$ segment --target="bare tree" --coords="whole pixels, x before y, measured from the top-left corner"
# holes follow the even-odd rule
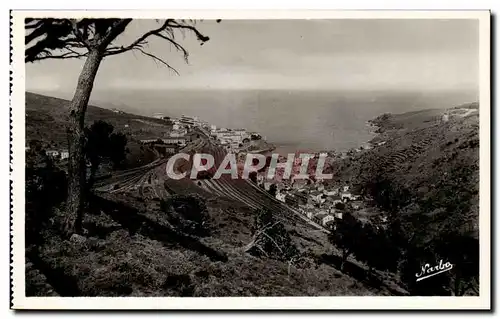
[[[84,150],[85,135],[84,130],[85,113],[99,67],[104,58],[132,51],[138,52],[165,66],[176,73],[175,69],[163,59],[149,52],[145,48],[151,38],[159,38],[171,44],[178,52],[182,53],[187,63],[188,51],[177,41],[175,34],[178,30],[193,33],[202,44],[210,39],[198,31],[193,20],[180,20],[168,19],[161,21],[157,20],[158,28],[152,29],[135,39],[132,43],[125,45],[116,44],[117,37],[125,32],[133,19],[25,19],[25,25],[25,62],[32,62],[47,59],[60,59],[83,58],[85,62],[79,76],[76,89],[69,108],[68,141],[69,157],[68,174],[69,179],[67,209],[64,229],[67,235],[81,231],[81,223],[83,214],[86,173]]]

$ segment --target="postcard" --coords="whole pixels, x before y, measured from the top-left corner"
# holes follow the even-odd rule
[[[23,11],[11,11],[11,155],[12,309],[313,309],[348,310],[375,309],[491,309],[490,90],[490,11]]]

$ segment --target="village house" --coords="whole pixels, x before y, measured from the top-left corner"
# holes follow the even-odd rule
[[[195,124],[197,120],[196,118],[189,117],[184,115],[183,114],[179,120],[180,123],[191,126],[195,125]]]
[[[60,151],[60,159],[63,160],[69,158],[69,151],[66,149],[64,149]]]
[[[258,140],[262,139],[262,137],[259,133],[253,132],[254,133],[249,133],[251,139],[254,140]]]
[[[299,200],[296,196],[292,194],[288,194],[285,198],[285,203],[293,207],[298,207],[299,201]]]
[[[339,193],[339,189],[337,188],[334,189],[326,190],[327,189],[323,190],[323,193],[327,196],[337,196]]]
[[[285,202],[285,200],[286,194],[278,192],[277,192],[276,196],[275,196],[277,200],[282,201],[280,202]]]
[[[112,111],[115,113],[122,114],[126,113],[122,111],[115,108],[112,109]]]
[[[141,144],[150,144],[155,143],[159,140],[160,140],[165,144],[176,144],[180,146],[185,146],[186,144],[186,138],[184,137],[167,137],[169,138],[164,138],[146,139],[140,140]]]
[[[322,226],[325,227],[327,229],[332,230],[336,230],[336,220],[329,220]]]
[[[177,153],[179,146],[178,144],[156,144],[154,147],[161,153],[165,154],[165,155],[169,154],[173,154]]]
[[[307,185],[307,180],[305,179],[292,179],[292,188],[299,190],[304,189]]]
[[[314,212],[311,210],[307,210],[306,213],[306,215],[308,219],[312,219],[314,215]]]
[[[325,203],[326,199],[323,193],[318,191],[312,191],[309,196],[313,202],[320,205],[324,203]]]
[[[355,210],[358,210],[362,208],[363,204],[363,202],[358,200],[354,200],[356,201],[352,201],[349,203],[351,207]]]
[[[328,215],[326,212],[322,211],[322,212],[317,213],[313,216],[312,220],[318,224],[322,225],[322,222],[324,218]]]
[[[187,141],[193,141],[199,138],[200,138],[200,133],[196,131],[192,130],[194,131],[190,131],[186,132],[185,137]]]
[[[167,138],[163,138],[162,141],[166,144],[177,144],[183,146],[187,145],[186,144],[186,138],[184,137],[171,137]]]
[[[335,217],[334,216],[329,214],[330,215],[326,215],[322,220],[322,225],[325,226],[330,222],[331,222],[335,221]]]
[[[263,183],[264,187],[264,188],[267,192],[268,190],[269,192],[270,186],[274,183],[270,182],[267,181]]]
[[[54,158],[59,156],[59,151],[55,150],[48,150],[44,153],[46,153],[46,155]]]
[[[308,201],[308,197],[307,192],[306,190],[300,190],[298,191],[293,191],[293,195],[298,198],[298,203],[301,205],[306,205]]]
[[[257,176],[257,181],[259,184],[264,182],[264,176],[259,174]]]
[[[177,137],[184,137],[187,133],[187,129],[178,127],[175,130],[175,128],[170,132],[169,136],[174,138]]]
[[[354,195],[351,193],[347,191],[343,192],[341,194],[342,201],[346,202],[347,201],[354,201],[359,200],[360,196],[358,195]]]

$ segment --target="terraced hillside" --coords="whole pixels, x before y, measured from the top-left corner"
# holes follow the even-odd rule
[[[400,190],[399,197],[401,201],[400,213],[406,216],[421,213],[428,217],[427,228],[428,240],[445,227],[458,227],[477,236],[479,207],[478,203],[479,179],[479,115],[477,102],[446,110],[430,110],[401,114],[381,116],[373,121],[380,129],[381,134],[373,142],[374,148],[358,154],[354,157],[343,162],[337,168],[336,177],[341,180],[347,180],[362,189],[367,187],[369,182],[382,178],[395,188]],[[446,207],[451,209],[451,205],[444,203],[444,190],[449,190],[454,192],[457,201],[463,200],[468,209],[460,219],[460,225],[453,221],[458,213],[451,213]]]

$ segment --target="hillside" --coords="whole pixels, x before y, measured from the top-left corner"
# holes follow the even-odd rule
[[[379,128],[379,135],[372,141],[373,149],[361,152],[337,166],[336,177],[342,180],[348,180],[362,188],[366,186],[366,182],[382,176],[389,180],[401,190],[408,191],[409,202],[413,203],[417,200],[431,197],[437,194],[436,186],[443,184],[447,177],[458,178],[459,171],[467,175],[462,186],[469,189],[471,194],[470,203],[473,204],[467,216],[471,223],[472,228],[477,230],[479,173],[479,116],[477,102],[447,110],[428,110],[399,114],[381,115],[371,122]],[[443,118],[444,113],[448,114],[447,118]],[[436,214],[435,211],[428,214]]]
[[[386,214],[396,244],[405,258],[399,266],[402,278],[412,294],[465,294],[478,294],[479,258],[479,116],[477,102],[446,110],[429,110],[400,114],[383,114],[371,122],[378,127],[379,135],[372,142],[373,148],[357,153],[352,157],[338,163],[335,175],[336,179],[350,182],[374,206]],[[442,259],[450,261],[456,269],[445,276],[416,284],[414,274],[419,271],[418,265],[437,263]]]
[[[26,132],[27,140],[38,139],[48,143],[57,148],[62,147],[66,147],[67,143],[66,131],[67,117],[67,110],[69,103],[67,100],[26,92]],[[114,126],[116,130],[126,134],[134,139],[149,138],[152,136],[165,136],[171,129],[171,125],[166,121],[153,118],[126,113],[113,111],[95,106],[89,105],[86,114],[85,120],[87,125],[91,125],[94,121],[103,120],[108,122]]]
[[[138,141],[141,139],[147,139],[155,137],[166,137],[171,130],[172,126],[166,121],[138,115],[121,112],[117,112],[91,105],[89,105],[86,114],[86,125],[89,126],[96,121],[100,120],[105,121],[113,125],[115,132],[124,133],[127,137],[128,142],[127,144],[128,152],[126,161],[124,165],[127,167],[133,167],[151,162],[157,156],[153,150],[143,148]],[[47,149],[67,149],[67,137],[66,130],[68,119],[67,109],[69,104],[67,100],[26,92],[26,146],[31,141],[36,140],[41,141]]]
[[[367,277],[363,265],[351,258],[343,272],[339,270],[339,251],[329,242],[325,233],[310,226],[301,219],[287,211],[263,190],[244,181],[237,183],[227,180],[213,181],[204,179],[198,184],[190,180],[164,180],[165,170],[160,160],[138,168],[119,172],[108,180],[102,180],[91,199],[83,220],[84,234],[67,239],[60,236],[57,220],[64,220],[64,202],[57,205],[55,210],[47,213],[50,219],[34,224],[41,232],[27,245],[27,295],[93,296],[259,296],[382,295],[405,294],[392,274],[379,273],[377,277]],[[285,231],[300,256],[300,261],[291,263],[281,259],[255,255],[246,252],[247,246],[255,240],[256,216],[261,208],[270,208],[274,217]],[[28,137],[63,143],[64,133],[64,100],[27,93],[27,127]],[[125,123],[137,122],[145,126],[138,129],[161,133],[161,124],[149,118],[113,112],[95,107],[89,107],[87,122],[102,119],[108,121],[118,128]],[[190,147],[207,152],[215,152],[218,162],[224,157],[223,151],[208,140],[194,142]],[[36,219],[41,213],[35,207],[47,207],[33,202],[31,195],[27,199],[30,215],[33,209]],[[50,184],[46,192],[36,198],[44,203],[54,185]],[[35,135],[37,129],[42,135]],[[36,187],[34,194],[41,190]]]
[[[289,210],[260,188],[248,181],[227,179],[173,180],[165,178],[166,159],[159,159],[149,164],[133,169],[118,172],[109,178],[100,181],[89,201],[88,210],[84,216],[84,234],[67,239],[60,236],[56,220],[63,220],[64,201],[48,214],[51,218],[34,226],[41,228],[39,237],[27,247],[27,295],[100,296],[295,296],[406,295],[408,282],[402,275],[409,274],[414,283],[415,268],[397,273],[375,270],[367,272],[368,267],[350,256],[345,267],[341,267],[341,249],[331,244],[326,234]],[[451,229],[477,237],[478,106],[470,105],[449,110],[445,119],[442,111],[432,110],[381,116],[373,121],[380,129],[370,148],[338,163],[335,173],[335,181],[347,182],[366,195],[365,200],[399,220],[404,234],[399,243],[410,243],[418,248],[428,245]],[[48,132],[52,126],[63,125],[63,108],[57,107],[63,100],[27,94],[28,113],[27,127],[44,131],[45,139],[54,138],[61,128]],[[134,130],[148,130],[159,134],[168,127],[153,119],[127,114],[121,114],[93,107],[89,111],[88,120],[104,119],[116,126],[137,122]],[[248,248],[257,241],[259,217],[267,209],[271,212],[274,230],[280,237],[279,245],[271,238],[283,256],[293,251],[293,257],[278,257],[262,248],[261,256]],[[226,152],[209,140],[201,138],[187,146],[190,152],[206,152],[214,155],[218,164]],[[430,260],[416,259],[406,253],[404,261],[415,267]],[[48,193],[39,196],[43,203],[54,185],[50,184]],[[448,294],[439,290],[431,290],[435,294]],[[428,294],[413,289],[413,294]]]

